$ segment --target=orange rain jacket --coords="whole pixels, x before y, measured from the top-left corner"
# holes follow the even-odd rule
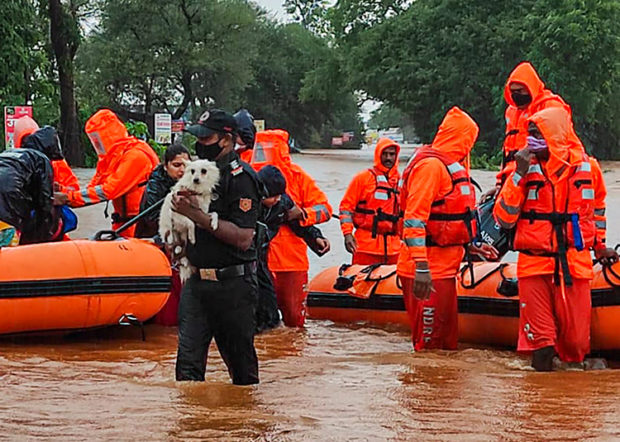
[[[529,62],[522,62],[511,72],[504,89],[504,97],[508,106],[505,112],[506,129],[503,147],[503,158],[502,169],[497,176],[497,182],[500,186],[514,168],[514,154],[526,146],[528,134],[527,130],[528,118],[537,112],[550,107],[558,107],[563,108],[571,115],[570,106],[559,96],[547,89],[534,68]],[[532,100],[526,109],[518,109],[511,96],[510,89],[510,83],[519,83],[525,85],[530,93]]]
[[[79,183],[77,178],[68,164],[65,159],[59,160],[51,161],[54,175],[54,183],[58,185],[58,191],[66,193],[71,190],[79,190]],[[20,148],[25,138],[38,130],[39,127],[35,120],[27,116],[25,116],[15,121],[14,136],[15,147]]]
[[[378,234],[373,239],[372,230],[372,224],[375,214],[360,214],[357,209],[363,209],[376,204],[384,206],[383,212],[389,215],[394,215],[398,217],[400,210],[400,200],[399,196],[400,176],[398,169],[398,156],[400,152],[400,146],[392,140],[382,137],[377,143],[374,154],[374,164],[373,168],[362,171],[355,176],[347,189],[339,207],[341,228],[343,235],[351,234],[355,230],[354,236],[357,242],[357,252],[390,257],[399,253],[401,241],[394,227],[393,234],[385,235]],[[389,169],[382,165],[381,158],[383,151],[390,147],[396,147],[397,158],[393,167]],[[381,200],[377,202],[375,196],[378,186],[389,188],[389,195],[381,192]],[[379,184],[379,179],[386,180]],[[368,217],[368,223],[363,219]],[[395,228],[398,222],[393,222]]]
[[[564,209],[569,203],[568,196],[571,191],[571,185],[576,185],[571,178],[578,171],[589,168],[592,183],[583,182],[581,186],[583,192],[594,193],[593,198],[594,204],[589,208],[595,213],[579,215],[593,217],[596,228],[594,248],[605,248],[606,225],[605,206],[606,189],[600,166],[596,160],[586,155],[582,144],[574,130],[570,114],[563,108],[554,107],[536,113],[528,121],[535,123],[548,144],[550,159],[542,162],[533,161],[527,175],[523,178],[513,170],[506,181],[499,195],[494,208],[494,215],[498,224],[505,228],[529,229],[529,223],[518,223],[523,208],[529,200],[536,198],[543,193],[536,190],[528,176],[534,174],[540,176],[537,171],[541,169],[545,178],[544,186],[552,186],[554,195],[549,212],[553,212],[553,206]],[[520,252],[518,259],[518,277],[524,277],[555,273],[556,261],[554,257],[536,256]],[[593,277],[591,253],[586,247],[582,252],[571,246],[567,251],[568,266],[572,277],[589,279]],[[521,231],[519,235],[529,234],[539,239],[541,244],[551,244],[556,242],[553,229],[546,229],[533,222],[535,230]],[[562,227],[565,231],[569,230],[567,223]],[[556,210],[556,213],[564,213],[564,210]]]
[[[269,164],[279,167],[287,182],[286,192],[295,203],[304,212],[304,216],[300,223],[303,227],[323,223],[329,220],[332,214],[332,208],[329,203],[327,197],[319,188],[312,177],[305,172],[300,166],[292,162],[289,151],[289,133],[283,130],[276,129],[257,132],[255,146],[253,150],[252,165],[257,171]],[[291,271],[306,271],[310,268],[307,254],[307,246],[303,239],[294,234],[288,226],[284,224],[269,245],[268,259],[269,269],[274,272]]]
[[[79,207],[98,203],[104,201],[112,200],[114,208],[113,227],[117,227],[133,216],[139,213],[140,202],[145,189],[144,183],[148,181],[151,172],[159,162],[158,156],[148,144],[129,135],[124,125],[112,111],[106,109],[96,112],[86,123],[85,130],[99,157],[95,174],[86,188],[80,191],[68,191],[69,203],[72,207]],[[133,236],[133,229],[127,229],[126,236]]]
[[[63,159],[51,162],[54,174],[54,183],[58,184],[58,189],[55,190],[65,193],[71,191],[76,191],[80,188],[78,179],[73,172],[67,161]]]
[[[398,260],[397,271],[400,276],[414,278],[415,274],[415,261],[428,261],[433,279],[455,278],[464,255],[464,249],[462,245],[440,247],[436,246],[426,247],[426,226],[428,222],[433,202],[441,199],[453,190],[453,179],[440,158],[428,157],[415,164],[403,186],[406,196],[403,224],[403,243]],[[431,145],[431,149],[436,149],[455,162],[462,163],[469,174],[469,167],[466,161],[478,135],[479,128],[472,118],[458,107],[452,107],[445,116]]]

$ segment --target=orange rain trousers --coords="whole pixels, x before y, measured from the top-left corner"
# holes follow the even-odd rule
[[[564,288],[565,296],[562,295],[562,287],[554,284],[552,275],[547,275],[520,277],[518,281],[520,297],[520,314],[518,348],[518,352],[530,352],[544,347],[553,346],[561,360],[567,362],[582,362],[590,349],[591,296],[590,291],[590,281],[586,279],[573,279],[573,285]]]
[[[456,278],[433,279],[433,286],[435,290],[428,300],[419,300],[413,293],[414,279],[401,277],[405,306],[409,317],[412,333],[413,346],[416,351],[427,349],[437,349],[456,350],[458,341],[458,315]]]
[[[291,327],[303,327],[304,325],[307,311],[306,306],[308,275],[306,271],[277,271],[273,272],[274,286],[277,298],[278,307],[282,314],[284,325]]]

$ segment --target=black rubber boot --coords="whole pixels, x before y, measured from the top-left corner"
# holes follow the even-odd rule
[[[548,346],[534,351],[532,359],[532,367],[537,371],[552,371],[553,367],[553,358],[555,355],[555,351],[553,346]]]

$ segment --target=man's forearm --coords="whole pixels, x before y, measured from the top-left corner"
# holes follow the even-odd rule
[[[247,229],[238,227],[236,224],[225,220],[219,220],[217,229],[213,230],[211,226],[211,216],[198,209],[195,209],[190,217],[198,227],[209,232],[218,239],[239,249],[245,251],[251,247],[254,234],[254,229]]]

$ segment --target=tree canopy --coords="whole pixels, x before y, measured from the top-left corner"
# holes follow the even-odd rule
[[[532,62],[547,85],[572,105],[579,134],[594,153],[602,157],[618,156],[620,139],[619,111],[620,63],[620,3],[614,0],[553,0],[542,2],[527,0],[489,2],[478,0],[417,0],[405,11],[361,31],[355,40],[349,43],[345,34],[340,40],[351,49],[347,71],[353,88],[364,90],[375,99],[387,101],[411,117],[418,133],[424,141],[429,141],[443,115],[450,106],[459,105],[473,116],[481,127],[480,140],[483,150],[496,152],[502,142],[504,102],[502,90],[509,73],[520,61],[528,60]]]
[[[75,137],[76,126],[80,131],[86,118],[101,106],[111,107],[124,117],[152,125],[154,112],[169,112],[175,117],[194,118],[207,107],[221,107],[233,111],[244,106],[269,126],[287,129],[301,147],[326,145],[332,137],[346,131],[363,132],[359,116],[360,97],[368,97],[386,103],[370,122],[375,126],[412,126],[423,143],[430,141],[443,114],[453,105],[459,105],[475,118],[481,129],[477,151],[493,157],[498,151],[503,138],[505,105],[502,90],[510,71],[523,59],[532,62],[549,88],[563,97],[572,107],[577,130],[589,150],[600,158],[620,158],[620,9],[618,0],[414,0],[284,0],[291,19],[285,23],[277,22],[250,0],[12,0],[0,9],[0,33],[3,64],[0,68],[0,99],[4,105],[33,104],[35,116],[41,123],[59,125],[74,163],[80,164],[88,145]]]

